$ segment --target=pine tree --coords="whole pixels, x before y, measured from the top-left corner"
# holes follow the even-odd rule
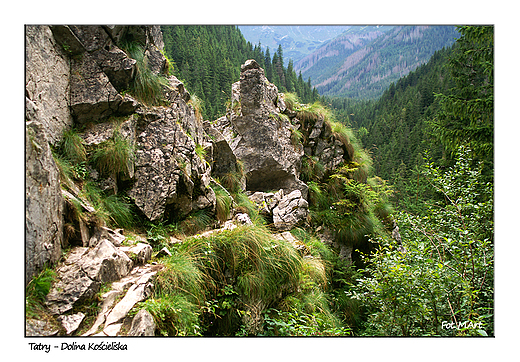
[[[460,145],[469,146],[477,156],[486,161],[493,162],[493,143],[494,131],[493,124],[494,102],[494,26],[464,26],[459,28],[462,37],[457,40],[455,51],[448,64],[455,85],[449,93],[437,94],[443,109],[432,123],[439,138],[444,145],[453,152],[457,151]]]

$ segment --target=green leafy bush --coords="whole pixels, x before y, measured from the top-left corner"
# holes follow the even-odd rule
[[[482,182],[481,169],[472,169],[468,151],[463,150],[458,154],[456,165],[443,172],[428,161],[423,172],[435,190],[442,196],[442,201],[429,205],[429,213],[422,217],[401,213],[396,218],[400,228],[402,240],[406,252],[397,251],[395,242],[387,238],[378,238],[379,250],[369,259],[369,264],[365,270],[366,276],[360,279],[358,287],[352,291],[352,297],[361,301],[371,309],[364,333],[368,335],[405,335],[409,336],[430,335],[452,336],[457,335],[493,335],[494,294],[493,211],[493,189],[491,184]],[[451,322],[459,328],[450,329],[445,326]]]

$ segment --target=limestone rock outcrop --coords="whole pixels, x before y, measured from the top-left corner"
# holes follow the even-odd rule
[[[70,314],[76,305],[91,300],[98,293],[102,286],[111,285],[110,290],[101,296],[103,303],[99,314],[94,323],[84,335],[97,335],[114,336],[119,333],[123,321],[132,307],[149,296],[153,287],[152,278],[161,267],[147,264],[152,255],[152,249],[150,245],[139,242],[130,246],[119,246],[123,240],[113,236],[121,234],[107,228],[103,228],[91,238],[90,247],[74,247],[57,271],[57,277],[46,299],[46,303],[50,312],[58,316],[57,320],[62,324],[67,334],[73,333],[80,325],[84,317],[83,313]],[[124,297],[118,301],[119,295]]]
[[[274,228],[281,230],[290,230],[295,227],[304,225],[307,221],[309,204],[302,194],[301,190],[294,190],[288,194],[284,194],[284,190],[280,189],[277,193],[270,193],[256,192],[248,197],[249,199],[255,203],[262,214],[270,219],[272,218]]]
[[[76,303],[90,299],[98,292],[102,284],[118,280],[129,273],[133,264],[132,260],[122,251],[117,249],[110,241],[104,239],[91,249],[83,247],[75,248],[66,259],[62,266],[57,269],[57,279],[47,297],[47,305],[50,311],[55,314],[63,314],[70,311]]]
[[[154,336],[156,327],[155,322],[152,316],[149,312],[142,308],[135,316],[132,321],[131,325],[130,330],[127,335],[136,337],[139,336]]]
[[[232,135],[228,142],[236,158],[242,162],[247,181],[246,189],[252,191],[266,191],[282,188],[286,191],[290,192],[296,189],[306,192],[306,186],[299,178],[303,148],[291,141],[291,131],[295,126],[281,113],[277,87],[269,82],[265,76],[264,71],[255,60],[248,60],[241,68],[240,82],[233,84],[232,101],[232,109],[236,109],[229,116],[229,126],[222,124],[220,130],[222,134]]]
[[[69,107],[70,101],[70,79],[71,73],[68,55],[61,45],[56,41],[50,28],[46,26],[26,26],[26,66],[25,71],[26,117],[26,121],[37,121],[42,124],[49,142],[54,145],[61,140],[63,131],[71,126],[73,122]]]
[[[25,282],[28,283],[30,279],[47,265],[55,263],[60,258],[63,236],[63,199],[60,187],[60,182],[58,169],[52,156],[43,125],[34,121],[26,122],[25,158],[26,162],[25,187],[25,243],[26,267]]]
[[[200,209],[213,208],[215,203],[215,196],[209,185],[211,174],[211,169],[208,163],[196,151],[197,147],[202,147],[197,141],[203,142],[203,137],[197,134],[204,130],[197,128],[195,116],[192,109],[182,109],[185,104],[183,100],[179,99],[171,108],[144,109],[138,113],[136,138],[137,148],[135,167],[135,182],[129,193],[135,203],[150,220],[161,220],[168,210],[169,216],[182,217]],[[190,128],[193,133],[189,133]]]

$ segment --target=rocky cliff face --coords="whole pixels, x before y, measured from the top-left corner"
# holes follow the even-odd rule
[[[213,122],[203,121],[197,113],[182,82],[167,72],[168,62],[161,52],[163,45],[160,27],[151,26],[28,26],[26,34],[26,283],[47,265],[52,266],[60,259],[63,247],[73,247],[57,269],[57,277],[47,298],[47,309],[59,318],[68,335],[76,329],[84,317],[81,313],[71,314],[77,305],[93,298],[106,283],[112,283],[112,290],[103,295],[102,311],[86,335],[117,335],[126,314],[137,302],[146,299],[153,284],[151,278],[161,268],[144,264],[151,258],[151,247],[142,241],[128,241],[122,230],[110,230],[97,215],[102,204],[86,197],[92,185],[106,196],[124,195],[139,218],[151,222],[182,220],[200,209],[214,216],[217,196],[209,184],[219,184],[215,179],[231,172],[240,176],[240,187],[258,207],[274,228],[283,231],[308,222],[308,187],[302,179],[302,159],[315,157],[322,165],[324,175],[351,158],[347,145],[338,138],[320,114],[311,117],[288,106],[276,87],[266,79],[264,72],[253,59],[242,65],[240,80],[233,85],[232,105],[227,115]],[[58,164],[52,150],[60,150],[72,132],[81,155],[71,165],[75,176],[69,178]],[[147,83],[146,87],[159,86],[155,101],[142,98],[135,85]],[[136,333],[150,334],[150,326],[138,324],[151,318],[140,314],[135,327]],[[29,324],[28,334],[54,334],[39,330],[38,324]],[[141,51],[136,55],[129,51],[133,47]],[[116,298],[124,293],[124,298],[116,304]]]
[[[201,120],[197,119],[193,106],[189,105],[190,95],[176,78],[165,74],[167,61],[161,52],[163,45],[160,27],[154,26],[29,26],[26,30],[26,113],[27,127],[26,152],[26,219],[27,251],[26,259],[27,279],[40,271],[45,263],[54,263],[60,253],[63,218],[58,173],[48,145],[58,147],[65,131],[73,129],[78,132],[87,150],[87,162],[94,147],[114,137],[115,132],[119,132],[135,152],[135,157],[128,160],[124,178],[113,174],[103,178],[94,169],[89,176],[92,181],[111,185],[113,192],[118,193],[117,183],[124,182],[129,195],[139,210],[151,221],[161,220],[166,217],[183,217],[195,210],[214,207],[215,197],[209,186],[210,166],[195,152],[196,148],[208,146]],[[142,47],[146,71],[168,80],[160,84],[163,102],[169,106],[148,106],[129,95],[128,91],[144,69],[122,49],[129,44],[136,44]],[[88,240],[94,226],[82,229],[82,238]],[[80,193],[77,187],[64,187],[77,198]]]
[[[42,270],[46,264],[54,264],[60,256],[63,237],[63,200],[60,185],[58,170],[53,158],[42,124],[35,121],[26,122],[26,145],[25,149],[26,169],[26,190],[25,205],[26,211],[25,234],[26,271],[25,276],[27,283],[33,275]]]

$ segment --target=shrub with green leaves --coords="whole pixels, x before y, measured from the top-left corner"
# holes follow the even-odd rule
[[[428,206],[429,213],[421,217],[403,213],[398,214],[396,218],[399,225],[405,253],[398,251],[395,242],[387,238],[378,238],[379,250],[370,258],[364,277],[360,279],[359,284],[352,292],[352,297],[363,302],[370,310],[364,334],[393,336],[398,335],[414,336],[429,335],[453,336],[458,335],[493,335],[494,303],[493,191],[492,184],[482,182],[481,168],[472,168],[468,150],[462,150],[458,155],[456,164],[444,172],[428,161],[423,172],[434,190],[442,196],[442,200]],[[450,330],[444,326],[452,322],[459,328]]]
[[[391,191],[385,183],[378,183],[374,181],[368,183],[358,182],[354,178],[359,166],[356,162],[350,162],[339,168],[325,183],[309,182],[309,193],[311,220],[314,225],[323,225],[334,231],[336,241],[357,246],[367,241],[369,235],[385,232],[382,221],[389,217],[385,211],[391,211],[388,201],[388,197]]]

